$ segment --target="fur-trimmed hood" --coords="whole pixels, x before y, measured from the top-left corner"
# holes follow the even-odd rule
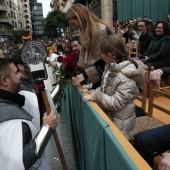
[[[114,72],[120,71],[125,75],[128,77],[129,77],[136,81],[136,82],[139,88],[140,87],[142,86],[144,82],[145,70],[144,64],[140,61],[134,61],[137,63],[138,67],[137,69],[133,63],[130,62],[132,61],[125,61],[118,64],[114,63],[112,63],[110,65],[110,70]]]

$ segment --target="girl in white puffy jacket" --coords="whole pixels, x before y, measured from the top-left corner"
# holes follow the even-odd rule
[[[106,62],[105,70],[103,74],[102,80],[101,87],[100,87],[93,91],[89,91],[89,94],[83,97],[83,101],[85,102],[90,100],[96,102],[103,110],[113,122],[125,136],[129,140],[134,136],[135,132],[135,124],[136,120],[135,111],[135,105],[133,101],[137,96],[139,92],[139,87],[143,86],[145,69],[143,63],[139,61],[135,61],[128,59],[128,55],[126,47],[122,39],[115,35],[109,35],[102,40],[100,45],[100,49],[102,53],[101,55],[102,59]]]

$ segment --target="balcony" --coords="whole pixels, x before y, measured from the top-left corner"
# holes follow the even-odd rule
[[[27,13],[24,14],[25,18],[27,18],[31,19],[31,15]]]
[[[30,17],[31,14],[29,10],[28,12],[26,11],[25,10],[24,15],[29,15]]]
[[[3,3],[2,5],[0,2],[0,11],[7,11],[7,6]]]
[[[20,19],[18,19],[18,23],[22,23],[22,20]]]
[[[0,23],[10,23],[8,24],[12,25],[12,21],[7,18],[0,18]]]
[[[23,11],[29,11],[29,7],[25,7],[24,6]]]
[[[31,28],[25,28],[26,31],[31,31]]]
[[[24,2],[23,4],[29,6],[29,2],[27,1],[28,2]]]
[[[29,23],[25,23],[25,24],[26,27],[30,27],[32,25]]]
[[[25,21],[30,22],[31,22],[31,19],[29,18],[25,18]]]

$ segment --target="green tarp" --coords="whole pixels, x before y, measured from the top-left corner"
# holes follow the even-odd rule
[[[94,109],[89,102],[85,103],[82,100],[83,95],[80,90],[76,87],[70,85],[65,88],[65,95],[62,99],[61,109],[64,116],[71,141],[72,146],[76,165],[78,170],[113,170],[111,169],[120,170],[136,170],[138,169],[119,143],[114,135],[110,129],[108,123],[100,117],[100,116]]]

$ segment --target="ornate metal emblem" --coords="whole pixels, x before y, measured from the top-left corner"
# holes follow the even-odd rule
[[[30,64],[36,65],[43,61],[44,61],[47,56],[47,48],[43,45],[44,44],[38,41],[27,41],[29,42],[25,43],[22,49],[22,51],[21,56],[25,63]]]

